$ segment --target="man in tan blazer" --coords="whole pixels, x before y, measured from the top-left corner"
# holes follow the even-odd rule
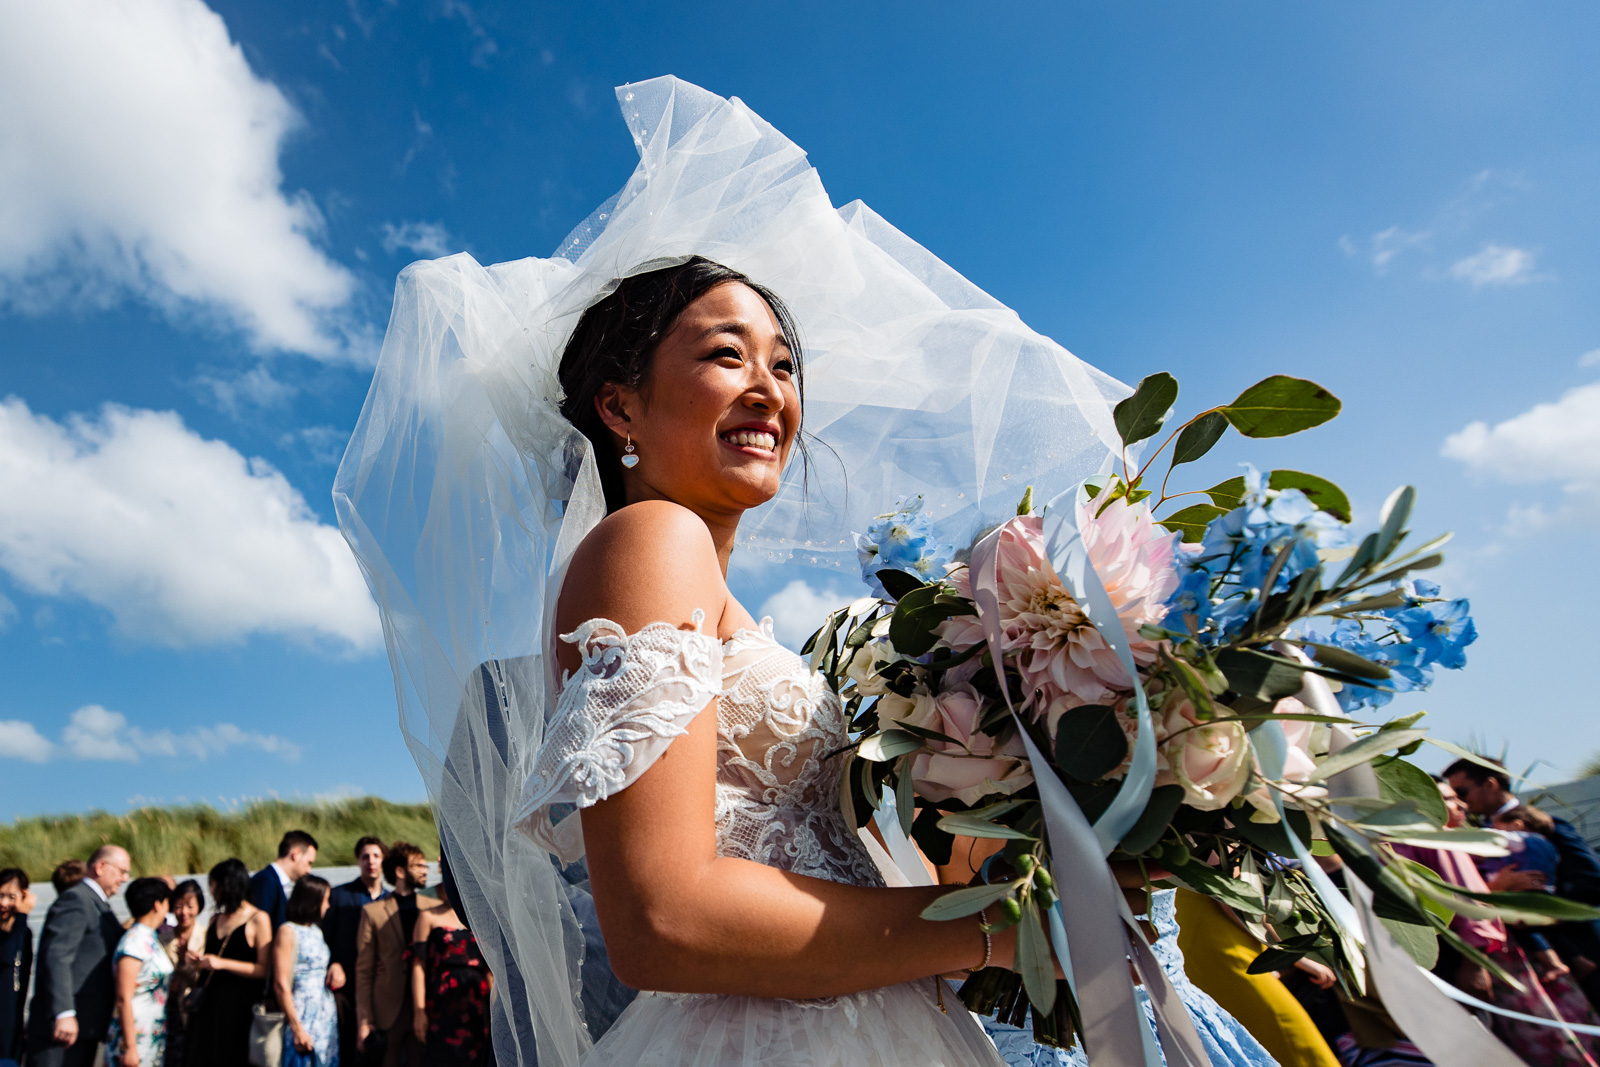
[[[414,1013],[423,1009],[412,1001],[409,965],[404,958],[420,910],[433,910],[439,901],[419,896],[417,890],[427,885],[427,859],[418,847],[406,842],[394,842],[383,862],[383,876],[393,887],[393,895],[363,906],[358,928],[355,985],[358,1047],[363,1051],[362,1063],[371,1062],[365,1048],[370,1038],[380,1034],[385,1046],[383,1067],[422,1067],[423,1047],[414,1034]]]

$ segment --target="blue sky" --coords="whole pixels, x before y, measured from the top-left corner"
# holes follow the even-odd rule
[[[129,13],[105,0],[57,0],[0,14],[0,504],[0,816],[172,801],[369,792],[414,800],[422,789],[400,738],[375,616],[332,526],[331,477],[364,395],[396,272],[409,260],[467,249],[484,262],[548,254],[567,231],[624,182],[635,160],[610,87],[668,72],[745,101],[809,152],[836,204],[859,198],[1081,357],[1128,381],[1164,368],[1181,378],[1186,404],[1210,406],[1274,371],[1314,377],[1345,399],[1345,414],[1324,428],[1283,442],[1228,442],[1194,471],[1200,485],[1230,475],[1239,460],[1311,470],[1342,483],[1367,523],[1395,484],[1419,486],[1418,532],[1457,531],[1443,581],[1473,599],[1481,633],[1467,670],[1408,700],[1442,736],[1485,743],[1557,780],[1600,749],[1588,663],[1600,492],[1600,183],[1600,76],[1591,60],[1600,12],[1586,4],[632,4],[497,5],[459,0],[244,3],[150,0]],[[735,589],[756,609],[771,599],[790,630],[844,589],[835,576],[738,568]]]

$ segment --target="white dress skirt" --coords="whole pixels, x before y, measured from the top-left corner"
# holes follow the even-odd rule
[[[657,623],[630,635],[614,622],[595,618],[562,639],[578,645],[584,664],[566,680],[525,796],[539,804],[572,803],[585,807],[633,782],[713,697],[719,697],[716,823],[719,853],[849,885],[882,886],[883,876],[839,811],[840,751],[848,742],[844,709],[824,679],[773,637],[770,620],[719,643],[714,636]],[[981,1026],[949,991],[940,1006],[934,978],[822,1000],[792,1000],[713,994],[640,993],[584,1059],[584,1066],[669,1067],[1005,1067]],[[571,834],[546,823],[544,834],[555,839]]]

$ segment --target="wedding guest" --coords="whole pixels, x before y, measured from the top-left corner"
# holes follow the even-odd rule
[[[162,878],[142,877],[129,884],[124,900],[134,920],[120,940],[113,955],[117,1006],[107,1034],[107,1060],[118,1067],[162,1067],[164,1061],[168,984],[174,966],[159,941],[158,930],[165,925],[172,893]]]
[[[1250,974],[1248,968],[1266,946],[1256,939],[1229,910],[1211,898],[1179,888],[1176,898],[1177,939],[1191,982],[1212,997],[1252,1035],[1280,1064],[1310,1067],[1339,1067],[1339,1061],[1306,1011],[1275,974]]]
[[[415,1037],[425,1045],[424,1067],[457,1067],[495,1062],[489,1036],[489,1005],[494,980],[471,932],[463,925],[448,887],[453,884],[441,859],[440,907],[419,913],[413,934],[411,964],[413,1001],[424,1008],[415,1015]]]
[[[252,1006],[262,998],[270,957],[272,930],[268,914],[245,900],[251,884],[248,868],[237,858],[227,859],[214,866],[209,874],[210,895],[216,911],[207,929],[203,953],[198,960],[199,979],[205,985],[185,1040],[185,1061],[198,1067],[248,1067]]]
[[[309,873],[298,880],[287,904],[285,922],[280,926],[275,939],[273,972],[277,998],[285,1016],[281,1067],[338,1067],[339,1057],[336,1008],[330,983],[334,980],[329,950],[320,925],[329,906],[329,882]]]
[[[1559,896],[1589,904],[1600,904],[1600,858],[1571,823],[1551,815],[1549,837],[1559,856],[1554,890]],[[1495,770],[1473,761],[1461,759],[1447,767],[1443,776],[1468,811],[1482,822],[1487,822],[1497,815],[1522,805],[1510,788],[1511,774],[1502,768]]]
[[[190,878],[175,885],[171,899],[172,935],[163,946],[174,968],[168,987],[166,1049],[163,1067],[181,1067],[184,1062],[185,1038],[190,1021],[185,1003],[186,997],[199,978],[198,959],[204,954],[206,929],[198,920],[204,909],[204,894],[198,882]]]
[[[65,893],[68,889],[82,881],[85,876],[87,866],[84,861],[76,859],[69,859],[57,865],[52,874],[51,881],[58,897]]]
[[[364,906],[357,941],[356,1004],[358,1026],[357,1039],[364,1062],[371,1054],[366,1045],[371,1038],[383,1046],[384,1067],[415,1067],[422,1062],[423,1044],[415,1037],[415,1010],[406,955],[419,913],[436,905],[418,897],[417,890],[426,886],[428,863],[420,848],[404,841],[392,844],[383,863],[384,878],[394,887],[391,896]]]
[[[28,1022],[29,1067],[87,1067],[94,1062],[110,1021],[115,1000],[111,957],[124,932],[108,902],[129,876],[131,863],[128,853],[119,846],[106,844],[97,849],[85,864],[85,877],[67,889],[49,908],[37,952],[37,973]]]
[[[316,859],[317,841],[305,830],[290,830],[280,840],[277,858],[250,879],[248,897],[249,903],[267,913],[274,933],[284,920],[289,893],[297,880],[309,873]]]
[[[27,874],[19,868],[0,869],[0,1067],[13,1067],[22,1060],[24,1045],[24,997],[29,985],[33,961],[33,941],[26,917],[32,906],[32,895]]]
[[[341,984],[335,987],[335,1001],[338,1011],[341,1059],[349,1067],[355,1063],[357,1026],[355,1008],[356,944],[362,910],[366,905],[389,897],[389,891],[383,884],[382,863],[388,851],[377,837],[366,836],[357,841],[354,852],[359,874],[352,881],[333,888],[322,924],[323,934],[331,954],[332,966],[340,976]]]
[[[1469,945],[1488,956],[1504,972],[1514,976],[1523,988],[1517,989],[1489,969],[1441,944],[1439,962],[1434,971],[1466,992],[1499,1007],[1532,1016],[1600,1027],[1600,1018],[1566,976],[1546,985],[1500,920],[1477,919],[1458,914],[1450,922],[1451,929]],[[1506,1045],[1532,1067],[1556,1067],[1563,1064],[1580,1064],[1593,1067],[1600,1049],[1600,1039],[1560,1028],[1494,1015],[1490,1026]],[[1400,844],[1392,846],[1396,854],[1423,864],[1445,881],[1479,894],[1490,891],[1470,855],[1450,850]],[[1449,815],[1447,827],[1454,828],[1466,825],[1467,807],[1447,782],[1439,784]]]

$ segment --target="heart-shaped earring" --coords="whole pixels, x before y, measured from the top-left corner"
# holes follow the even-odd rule
[[[635,447],[631,440],[631,435],[628,435],[624,452],[620,459],[624,467],[631,469],[639,463],[640,458],[635,452]]]

